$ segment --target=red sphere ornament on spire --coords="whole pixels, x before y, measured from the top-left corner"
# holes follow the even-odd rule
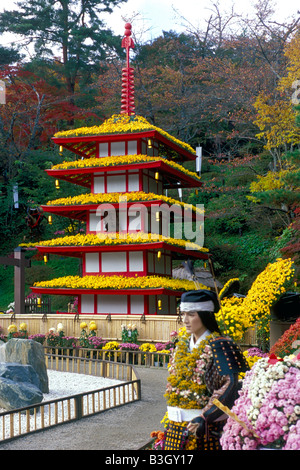
[[[122,69],[122,86],[121,109],[121,114],[131,115],[135,114],[134,93],[134,69],[129,66],[129,54],[130,48],[134,48],[134,42],[131,36],[131,24],[126,22],[125,27],[125,36],[122,41],[122,45],[126,50],[127,57],[126,60],[126,67]]]

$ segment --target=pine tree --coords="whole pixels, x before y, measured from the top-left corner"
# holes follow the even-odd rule
[[[114,7],[127,0],[29,0],[18,2],[18,10],[6,11],[0,14],[0,33],[8,32],[22,37],[22,46],[33,45],[36,58],[47,60],[55,59],[55,63],[61,65],[68,93],[73,94],[75,90],[76,81],[81,74],[88,73],[95,68],[98,62],[116,51],[121,51],[120,38],[115,37],[111,31],[107,29],[101,16],[104,12],[111,13]]]

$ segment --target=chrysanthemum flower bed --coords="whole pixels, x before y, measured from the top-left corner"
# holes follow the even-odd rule
[[[196,173],[186,169],[181,165],[171,160],[167,160],[166,158],[162,157],[154,157],[146,155],[140,155],[130,155],[114,156],[102,157],[99,161],[99,157],[84,159],[85,160],[66,161],[62,163],[52,166],[51,170],[69,169],[101,167],[113,166],[117,166],[125,164],[140,163],[149,162],[162,161],[166,164],[196,179],[200,180],[200,177]]]
[[[294,268],[292,259],[285,259],[279,258],[273,263],[269,263],[263,271],[257,276],[250,289],[245,297],[226,297],[220,301],[222,307],[216,315],[217,321],[222,330],[222,333],[228,335],[237,342],[241,341],[246,330],[252,327],[256,327],[258,336],[267,343],[269,342],[270,320],[270,308],[280,297],[286,290],[288,285],[294,275]],[[233,279],[228,282],[232,282],[238,279]]]
[[[196,250],[204,252],[208,252],[208,249],[197,244],[186,240],[178,239],[157,234],[140,232],[136,233],[126,234],[121,233],[109,234],[103,233],[95,234],[91,233],[85,234],[68,235],[63,237],[59,237],[49,240],[45,240],[34,244],[34,246],[87,246],[110,245],[140,244],[154,242],[164,242],[168,244],[192,250]]]
[[[115,204],[127,202],[136,202],[163,201],[168,204],[175,207],[180,206],[186,210],[186,205],[185,203],[170,197],[164,195],[152,193],[146,193],[142,191],[133,191],[126,193],[113,192],[109,193],[90,193],[60,198],[47,202],[47,206],[62,206],[93,205],[105,203]],[[189,204],[189,213],[197,213],[200,215],[204,215],[203,209]]]
[[[149,288],[147,289],[164,288],[174,290],[190,290],[194,287],[194,283],[192,281],[184,280],[171,279],[158,276],[143,276],[135,278],[131,278],[124,276],[119,276],[115,275],[111,276],[97,275],[88,275],[83,277],[77,276],[67,276],[46,281],[38,282],[34,284],[35,287],[56,288],[79,289],[115,289],[118,285],[118,289]]]

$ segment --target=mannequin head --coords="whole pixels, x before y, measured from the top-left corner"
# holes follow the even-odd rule
[[[218,299],[215,293],[207,290],[190,291],[183,294],[181,298],[180,310],[184,315],[184,323],[188,333],[194,334],[195,338],[199,337],[207,330],[220,333],[218,325],[216,321],[214,313],[219,310],[219,306]]]

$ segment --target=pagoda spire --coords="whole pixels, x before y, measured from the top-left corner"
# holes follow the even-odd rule
[[[122,41],[122,47],[126,49],[126,67],[122,69],[122,86],[121,109],[121,114],[131,115],[135,114],[134,93],[134,68],[130,67],[129,62],[129,54],[130,48],[134,48],[134,42],[131,36],[131,24],[126,22],[124,37]]]

